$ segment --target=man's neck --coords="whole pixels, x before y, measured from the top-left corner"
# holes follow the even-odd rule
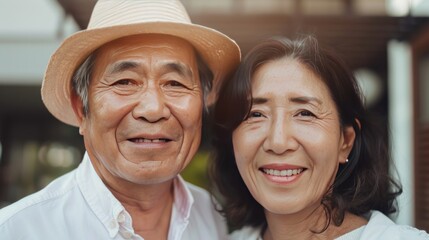
[[[167,239],[172,210],[174,199],[173,179],[166,182],[154,185],[130,186],[124,189],[110,188],[112,193],[121,203],[130,215],[133,221],[133,228],[136,233],[147,239]]]
[[[167,239],[174,199],[174,179],[170,179],[160,182],[154,183],[140,184],[131,182],[119,177],[112,175],[103,165],[96,161],[92,161],[95,170],[105,185],[115,197],[124,207],[130,215],[132,219],[132,223],[134,231],[146,239]]]

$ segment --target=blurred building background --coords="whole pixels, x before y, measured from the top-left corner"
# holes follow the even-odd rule
[[[429,231],[429,20],[429,0],[209,0],[182,0],[194,22],[220,30],[237,41],[244,55],[257,41],[276,35],[294,37],[304,34],[312,34],[322,42],[335,48],[343,57],[354,71],[364,91],[368,109],[379,115],[386,127],[386,139],[392,147],[392,153],[404,190],[399,202],[400,212],[396,219],[398,223],[408,224]],[[64,38],[85,27],[96,0],[0,0],[0,208],[43,187],[54,178],[77,167],[84,152],[82,140],[78,133],[78,129],[61,123],[50,115],[41,102],[40,87],[44,71],[50,56]],[[184,174],[187,179],[201,186],[207,186],[205,170],[209,148],[207,133],[201,150]]]

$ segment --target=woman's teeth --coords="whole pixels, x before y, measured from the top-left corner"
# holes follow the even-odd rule
[[[288,177],[299,174],[304,170],[303,168],[297,169],[280,170],[270,169],[265,169],[265,168],[261,170],[266,174],[275,176],[279,176]]]

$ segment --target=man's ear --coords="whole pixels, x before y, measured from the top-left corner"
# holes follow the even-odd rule
[[[353,147],[355,141],[356,135],[355,129],[351,126],[345,126],[342,131],[343,136],[343,140],[342,144],[340,148],[339,161],[341,163],[346,163],[346,161]],[[356,123],[360,129],[361,124],[360,124],[359,120],[355,119]]]
[[[82,136],[83,135],[84,129],[84,123],[85,115],[83,107],[83,103],[80,97],[79,97],[75,94],[71,94],[71,101],[73,110],[77,118],[79,126],[79,132]]]

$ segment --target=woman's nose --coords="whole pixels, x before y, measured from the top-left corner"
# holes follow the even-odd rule
[[[268,133],[263,144],[263,149],[268,152],[271,152],[275,154],[280,155],[285,153],[289,151],[293,151],[297,149],[299,145],[292,125],[293,124],[293,120],[285,116],[280,116],[274,118],[271,123]]]
[[[170,110],[167,105],[161,89],[159,89],[155,86],[149,86],[142,91],[138,98],[137,103],[133,110],[133,114],[134,118],[138,119],[142,119],[149,122],[155,122],[159,121],[163,119],[168,119],[171,114]]]

